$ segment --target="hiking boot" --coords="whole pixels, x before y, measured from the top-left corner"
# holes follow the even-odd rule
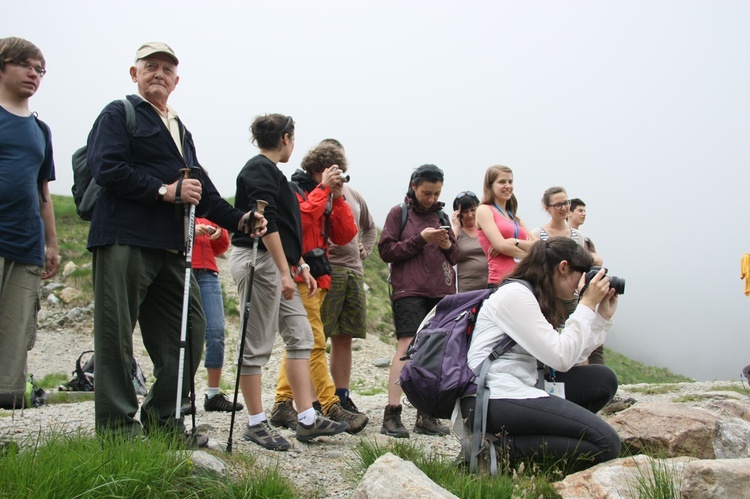
[[[630,397],[624,399],[620,397],[615,397],[598,412],[603,415],[609,415],[614,414],[628,408],[637,402],[635,399]]]
[[[192,415],[194,411],[194,406],[189,402],[184,404],[181,407],[181,415]]]
[[[293,406],[292,400],[287,400],[275,403],[272,410],[270,420],[270,424],[276,427],[284,427],[293,430],[295,430],[297,426],[298,416],[296,411]]]
[[[253,442],[267,449],[283,451],[287,450],[291,448],[291,444],[278,433],[278,431],[271,427],[266,420],[254,426],[247,425],[243,434],[244,440]]]
[[[356,414],[363,414],[354,403],[351,398],[352,397],[347,397],[346,401],[341,401],[341,404],[342,408],[349,412]]]
[[[417,416],[413,430],[416,433],[427,435],[445,436],[449,434],[450,430],[448,426],[441,423],[439,419],[425,414],[418,410]]]
[[[299,421],[298,421],[296,429],[296,437],[298,440],[306,442],[320,436],[326,436],[335,435],[347,431],[349,427],[348,422],[337,422],[322,416],[320,413],[316,413],[316,418],[313,424],[307,425]]]
[[[209,398],[207,394],[204,399],[204,410],[207,412],[232,412],[233,404],[224,393],[220,393]],[[238,402],[234,406],[234,411],[240,411],[244,409],[244,405]]]
[[[355,413],[345,410],[340,403],[338,403],[331,406],[326,416],[333,421],[340,422],[344,422],[348,423],[348,433],[355,434],[362,431],[370,419],[366,415],[359,413]]]
[[[383,424],[380,430],[380,433],[397,438],[409,438],[409,433],[402,423],[401,419],[402,405],[386,405],[384,412]]]

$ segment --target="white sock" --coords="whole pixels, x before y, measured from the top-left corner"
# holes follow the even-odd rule
[[[316,416],[315,411],[312,407],[298,414],[298,422],[301,422],[307,426],[311,425],[315,422]]]
[[[208,398],[212,398],[214,396],[219,394],[221,392],[220,391],[219,387],[208,387],[207,390],[207,396]]]
[[[247,423],[251,426],[255,426],[267,420],[265,413],[261,412],[262,413],[252,415],[252,413],[249,417],[249,423]]]

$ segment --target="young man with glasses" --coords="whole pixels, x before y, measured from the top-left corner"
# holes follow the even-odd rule
[[[53,208],[48,183],[55,179],[55,173],[49,127],[35,117],[29,108],[29,100],[36,92],[46,71],[44,58],[39,48],[30,42],[20,38],[11,37],[0,39],[0,176],[3,180],[0,184],[0,367],[0,398],[12,408],[21,407],[26,386],[27,356],[34,343],[36,332],[36,316],[39,304],[39,291],[41,279],[49,279],[56,275],[60,263],[57,243]]]

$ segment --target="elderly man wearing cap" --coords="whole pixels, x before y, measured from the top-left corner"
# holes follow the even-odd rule
[[[180,80],[177,74],[178,60],[173,50],[165,43],[147,43],[139,48],[130,75],[139,93],[126,97],[135,109],[136,125],[134,132],[127,130],[125,104],[120,100],[110,103],[99,115],[88,137],[88,163],[95,180],[103,188],[93,213],[87,246],[92,253],[95,297],[94,326],[96,370],[95,413],[97,431],[101,434],[134,436],[157,429],[172,431],[185,436],[188,444],[202,446],[209,440],[203,435],[186,435],[183,421],[175,418],[185,271],[186,227],[182,205],[195,204],[198,213],[230,231],[242,231],[251,216],[265,222],[260,215],[240,212],[224,201],[206,173],[194,169],[192,177],[184,179],[181,169],[199,167],[192,136],[166,101]],[[206,322],[201,306],[199,286],[192,276],[189,289],[190,325],[187,336],[190,365],[184,369],[183,400],[189,395],[189,380],[198,368],[204,341]],[[140,422],[135,419],[138,401],[131,379],[132,335],[136,320],[140,326],[144,344],[153,362],[155,381],[143,403]]]

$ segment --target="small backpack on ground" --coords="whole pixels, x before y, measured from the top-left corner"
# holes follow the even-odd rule
[[[76,362],[76,366],[73,372],[73,378],[66,384],[60,387],[60,390],[67,391],[95,391],[95,364],[93,351],[84,351],[79,356]],[[145,376],[134,356],[132,359],[131,373],[134,387],[137,395],[144,396],[148,393]],[[80,361],[88,354],[92,354],[84,364]]]
[[[73,152],[72,158],[73,180],[72,192],[78,215],[84,220],[90,221],[93,215],[94,208],[102,189],[93,178],[87,162],[87,144]],[[126,126],[130,137],[134,134],[136,123],[135,110],[133,104],[126,98],[119,100],[124,104],[126,119]]]
[[[475,370],[470,369],[467,364],[467,355],[477,315],[484,302],[497,289],[484,289],[449,295],[443,298],[424,320],[407,351],[399,382],[410,403],[420,411],[434,417],[450,419],[457,399],[476,392],[477,398],[475,413],[474,433],[481,429],[480,435],[484,434],[486,426],[486,413],[489,391],[485,389],[485,377],[491,363],[513,347],[517,343],[507,335],[503,335],[490,354]],[[476,448],[472,448],[472,470],[476,469],[476,457],[481,450],[481,443],[476,441]],[[522,283],[533,292],[533,287],[526,280],[506,279],[502,285],[514,282]]]

